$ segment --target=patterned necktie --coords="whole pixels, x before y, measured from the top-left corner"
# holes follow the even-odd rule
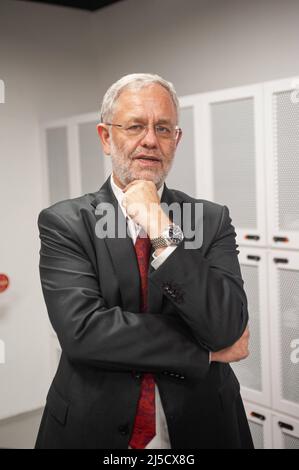
[[[149,373],[144,373],[142,379],[141,384],[141,388],[134,425],[132,435],[129,444],[133,449],[144,449],[156,434],[155,409],[155,383],[153,375]],[[141,304],[141,312],[146,312],[147,308],[147,297],[148,275],[149,259],[151,246],[150,239],[142,229],[136,240],[135,249],[139,267],[141,288],[140,296]]]

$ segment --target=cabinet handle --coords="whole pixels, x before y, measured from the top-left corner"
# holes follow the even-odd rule
[[[266,420],[265,416],[255,412],[251,412],[250,415],[255,418],[260,419],[258,420],[264,421]]]
[[[257,235],[253,235],[247,234],[249,235],[245,235],[244,239],[245,237],[245,239],[258,241],[260,238],[261,237]]]
[[[273,238],[274,242],[289,242],[289,239],[287,237],[275,236]]]
[[[290,431],[293,431],[294,429],[292,425],[279,421],[278,424],[280,428],[286,429]]]
[[[251,260],[258,261],[260,260],[260,256],[251,255],[247,255],[247,259]]]
[[[276,258],[276,257],[272,260],[274,260],[274,262],[278,264],[278,263],[285,264],[286,264],[290,261],[286,258]]]

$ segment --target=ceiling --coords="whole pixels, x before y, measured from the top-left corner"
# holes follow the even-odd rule
[[[21,0],[24,1],[29,1],[37,3],[43,3],[68,7],[77,8],[89,11],[94,11],[99,10],[99,9],[122,0]]]

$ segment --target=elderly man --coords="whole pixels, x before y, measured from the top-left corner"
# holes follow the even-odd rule
[[[58,203],[42,211],[38,221],[41,241],[40,260],[41,283],[51,323],[57,334],[62,348],[61,360],[49,392],[36,444],[38,448],[156,449],[253,448],[252,441],[239,390],[239,384],[229,364],[248,356],[247,302],[239,267],[234,231],[227,207],[204,200],[195,199],[182,192],[168,189],[164,181],[171,167],[182,132],[178,125],[178,102],[173,85],[155,74],[132,74],[122,78],[111,86],[104,96],[98,130],[105,154],[111,156],[113,172],[98,192]],[[202,242],[198,245],[187,244],[187,226],[190,222],[196,233],[202,231]],[[174,204],[182,213],[181,223],[166,209]],[[203,217],[195,218],[197,205],[203,208]],[[187,205],[190,209],[189,218],[184,216]]]

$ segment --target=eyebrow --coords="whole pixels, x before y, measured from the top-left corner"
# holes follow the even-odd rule
[[[144,122],[147,120],[139,116],[129,116],[127,119],[127,121],[131,121]],[[171,120],[166,118],[160,118],[162,119],[157,119],[159,120],[155,123],[158,124],[172,124]]]

